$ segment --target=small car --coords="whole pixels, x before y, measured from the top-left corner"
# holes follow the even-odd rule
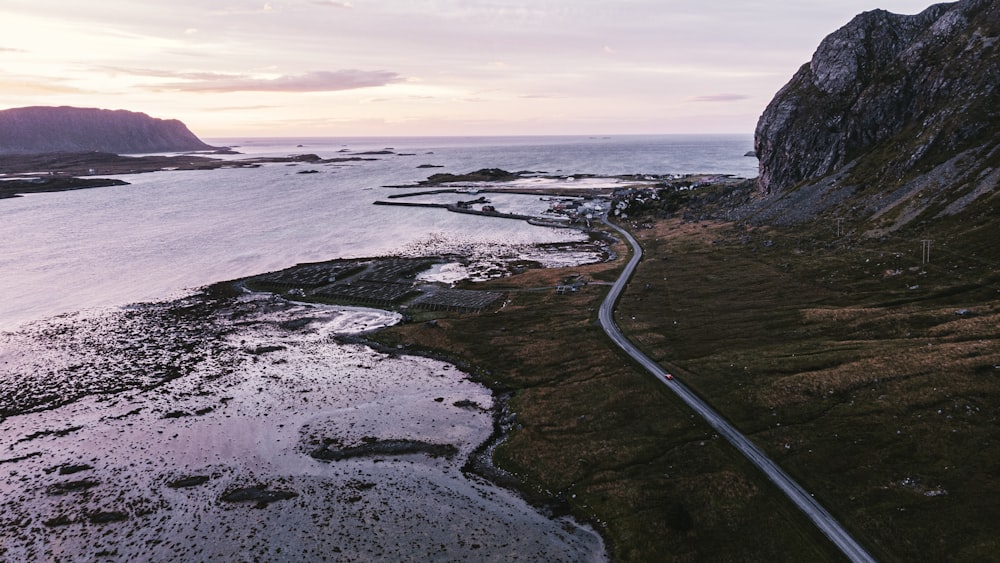
[[[673,375],[669,373],[665,373],[664,375],[665,379],[669,380],[673,380]]]

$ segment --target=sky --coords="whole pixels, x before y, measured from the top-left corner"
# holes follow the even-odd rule
[[[140,111],[155,117],[180,119],[200,137],[268,136],[273,137],[362,136],[662,134],[687,133],[752,133],[757,119],[775,93],[813,53],[821,40],[860,12],[875,9],[914,15],[933,3],[925,0],[642,0],[154,0],[4,0],[0,6],[0,108],[59,105]]]

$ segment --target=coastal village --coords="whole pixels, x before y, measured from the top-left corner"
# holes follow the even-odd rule
[[[609,214],[625,220],[633,206],[643,207],[660,200],[664,193],[677,193],[733,180],[727,176],[661,176],[639,175],[614,178],[583,178],[595,183],[577,182],[575,177],[560,178],[556,186],[530,187],[518,182],[447,183],[440,188],[389,195],[387,200],[378,200],[373,204],[407,207],[439,208],[448,211],[504,219],[522,220],[536,226],[593,230],[595,221]],[[444,311],[464,313],[479,313],[500,305],[505,297],[501,292],[459,288],[424,277],[425,273],[436,267],[462,259],[454,256],[432,256],[428,257],[386,257],[362,259],[340,259],[327,262],[304,264],[248,278],[243,283],[251,289],[281,293],[291,299],[377,307],[402,311]],[[536,213],[511,212],[490,200],[491,193],[537,198]],[[579,277],[551,287],[558,294],[574,293],[587,281]],[[454,194],[459,197],[455,202],[402,201],[411,198],[439,197],[443,194]]]

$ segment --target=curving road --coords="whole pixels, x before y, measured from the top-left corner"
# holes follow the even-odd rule
[[[761,450],[692,391],[676,379],[667,376],[662,367],[647,356],[625,337],[614,321],[613,314],[614,305],[632,275],[642,256],[642,249],[630,233],[605,220],[606,224],[624,237],[633,249],[633,255],[622,274],[612,287],[599,310],[599,321],[607,334],[615,343],[669,388],[766,475],[852,562],[875,562],[874,558],[806,491]]]

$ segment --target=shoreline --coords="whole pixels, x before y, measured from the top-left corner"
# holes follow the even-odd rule
[[[492,396],[497,400],[503,399],[503,404],[493,403],[491,417],[493,421],[489,435],[475,449],[474,454],[469,456],[462,465],[462,470],[495,483],[505,477],[496,473],[484,475],[483,472],[489,473],[490,466],[475,466],[481,459],[476,458],[502,445],[510,434],[510,423],[517,424],[517,420],[508,417],[514,409],[510,409],[509,396],[502,397],[496,393],[496,380],[492,378],[493,386],[484,380],[477,383],[488,387]],[[518,496],[523,499],[527,498],[536,509],[541,509],[548,519],[559,518],[569,512],[569,493],[559,490],[552,491],[539,487],[537,482],[525,481],[519,478],[515,481],[509,480],[503,487],[518,492]],[[586,522],[593,526],[593,531],[602,537],[604,557],[608,556],[611,544],[605,535],[601,520],[595,517],[587,518],[587,512],[582,513],[575,511],[577,522]],[[243,483],[241,487],[226,491],[226,494],[240,492],[236,496],[240,498],[244,494],[260,494],[267,498],[272,489],[258,488],[256,493],[247,490],[253,483]],[[271,355],[270,351],[266,350],[254,355],[255,361],[266,361]],[[60,437],[55,435],[45,435],[35,439],[47,440]],[[295,502],[288,498],[272,504],[276,507],[282,506],[283,502]],[[186,484],[183,479],[200,475],[181,476],[174,480]],[[405,350],[401,353],[406,356],[416,356],[412,350]],[[178,414],[178,420],[191,420],[190,417]],[[273,490],[280,498],[282,489],[278,488]],[[275,354],[281,355],[282,351],[276,349]],[[19,465],[23,460],[11,461]],[[450,359],[450,364],[459,365]],[[189,412],[197,412],[200,408]],[[476,380],[470,377],[470,382]],[[547,289],[554,289],[554,285]]]
[[[282,157],[249,157],[242,159],[226,159],[214,158],[209,155],[238,154],[231,151],[212,151],[179,154],[126,156],[111,153],[91,152],[29,154],[0,154],[0,199],[19,197],[30,194],[56,192],[114,186],[130,185],[123,180],[100,177],[171,171],[213,170],[224,168],[256,168],[265,164],[286,163],[324,164],[376,160],[358,153],[354,156],[344,156],[325,159],[313,154],[299,154]]]
[[[564,501],[536,490],[514,474],[495,464],[492,460],[492,452],[509,437],[511,429],[516,422],[516,414],[511,411],[510,406],[513,390],[478,372],[476,366],[465,361],[433,350],[396,349],[362,335],[358,336],[338,336],[337,340],[346,344],[360,344],[389,355],[422,357],[451,364],[466,374],[468,379],[490,390],[493,400],[493,405],[490,410],[493,428],[488,438],[479,444],[466,458],[461,471],[475,475],[503,488],[513,491],[530,504],[553,519],[570,515],[570,506]],[[581,520],[573,517],[600,534],[605,543],[605,550],[611,550],[599,522],[590,519]]]
[[[193,360],[170,360],[179,356],[167,349],[153,359],[167,368],[162,379],[149,381],[134,380],[123,388],[102,388],[100,383],[115,372],[105,373],[100,364],[94,364],[94,370],[53,366],[65,374],[67,390],[92,380],[96,386],[76,397],[68,396],[54,404],[33,403],[17,412],[7,411],[0,425],[4,443],[9,442],[9,453],[0,462],[4,472],[28,475],[29,490],[10,478],[0,484],[8,499],[20,498],[16,505],[7,505],[7,516],[0,518],[4,535],[12,540],[0,553],[4,557],[50,558],[52,552],[35,551],[29,538],[44,539],[39,545],[59,544],[82,553],[100,551],[111,558],[124,560],[142,554],[164,553],[158,547],[146,552],[130,535],[128,540],[112,530],[135,530],[140,523],[147,531],[137,534],[138,541],[162,541],[179,545],[180,553],[210,552],[223,557],[231,548],[221,544],[180,540],[188,519],[221,523],[234,518],[254,517],[261,509],[266,513],[277,511],[284,514],[296,506],[308,507],[334,493],[343,509],[329,508],[323,512],[337,518],[337,514],[349,515],[348,508],[380,491],[377,496],[400,495],[386,505],[400,508],[368,508],[380,514],[382,523],[392,522],[396,530],[390,537],[407,537],[412,526],[398,511],[414,503],[432,508],[441,503],[450,507],[444,513],[459,515],[464,511],[476,510],[476,504],[483,502],[492,507],[476,513],[477,520],[490,523],[495,532],[469,531],[456,537],[446,530],[432,534],[438,541],[424,546],[444,549],[456,556],[465,553],[468,557],[481,548],[498,555],[516,544],[527,550],[540,549],[537,556],[552,560],[607,560],[606,543],[598,532],[531,504],[530,513],[521,513],[511,507],[528,499],[509,483],[502,487],[494,472],[483,466],[481,456],[499,436],[502,407],[496,394],[473,374],[463,371],[460,366],[409,351],[382,347],[366,340],[364,329],[356,336],[330,333],[332,350],[364,349],[366,359],[350,370],[368,378],[366,370],[401,362],[406,366],[444,365],[442,375],[428,374],[413,380],[413,374],[387,381],[373,380],[377,387],[394,390],[385,398],[393,397],[399,406],[385,413],[368,412],[370,399],[350,408],[359,410],[342,421],[345,411],[333,418],[323,414],[322,396],[333,397],[331,390],[317,396],[315,384],[305,384],[314,390],[302,397],[310,402],[294,412],[311,413],[273,419],[287,407],[255,407],[250,411],[258,432],[268,427],[278,441],[268,447],[268,440],[245,443],[249,451],[238,453],[228,462],[204,463],[219,454],[198,444],[223,430],[240,433],[241,424],[234,424],[230,418],[250,406],[247,401],[293,405],[297,394],[296,383],[266,383],[268,366],[274,366],[285,373],[299,362],[296,342],[302,339],[325,338],[325,329],[310,337],[317,329],[317,311],[329,310],[331,306],[288,301],[275,294],[254,294],[247,305],[234,305],[244,299],[234,281],[216,283],[191,296],[170,302],[139,305],[113,312],[112,318],[128,322],[120,327],[110,324],[112,332],[123,330],[134,339],[139,331],[152,334],[144,338],[152,342],[167,336],[149,328],[173,326],[169,339],[180,337],[175,346],[177,351],[189,349]],[[92,339],[118,341],[122,338],[101,336],[105,322],[96,317],[73,315],[56,320],[50,327],[41,322],[31,327],[42,340],[25,333],[6,333],[7,340],[14,334],[20,334],[30,342],[46,346],[43,340],[82,351]],[[433,412],[450,413],[447,417],[459,416],[468,421],[484,417],[489,421],[480,438],[470,442],[454,442],[455,419],[448,418],[421,430],[420,421]],[[153,447],[155,433],[139,442],[127,436],[145,436],[145,426],[163,435],[161,447],[155,449],[161,469],[153,472],[143,469],[127,470],[129,455],[122,448],[133,442],[141,452]],[[256,543],[253,552],[274,555],[293,546],[287,542],[299,535],[295,526],[313,526],[296,516],[283,525],[291,535],[281,532],[265,543]],[[362,533],[341,540],[338,548],[346,553],[350,545],[360,557],[368,549],[385,550],[388,546],[385,535]],[[246,368],[261,373],[239,386],[256,385],[256,379],[265,383],[256,393],[244,394],[225,391]],[[141,340],[124,348],[94,349],[93,354],[112,353],[110,362],[125,366],[113,358],[120,356],[142,363],[151,361],[133,351],[132,346],[142,347]],[[80,454],[103,443],[100,437],[121,432],[126,436],[109,442],[98,458]],[[172,453],[174,440],[181,440],[186,434],[191,452],[204,451],[196,455]],[[366,480],[338,478],[352,467],[372,473]],[[113,480],[128,484],[128,491],[115,492],[119,485],[106,483],[121,469],[126,469],[125,475]],[[440,389],[413,393],[415,381],[425,381]],[[29,420],[45,421],[27,438],[19,434],[31,430],[24,424]],[[543,527],[549,531],[542,535],[532,532],[540,517],[550,523]],[[44,364],[44,357],[25,348],[26,359]],[[400,560],[417,559],[416,552],[398,551],[396,555]],[[323,444],[338,444],[338,451],[324,445],[319,450],[309,445],[318,439]],[[239,469],[254,458],[259,468],[243,476],[249,468]],[[398,420],[402,412],[420,413],[412,421]],[[326,497],[306,492],[335,486]],[[43,523],[30,532],[19,523],[33,521]],[[242,335],[259,331],[257,327],[273,327],[252,339]],[[16,358],[10,355],[10,347],[2,359],[11,368]],[[205,343],[212,351],[206,354],[197,351],[197,343]],[[488,400],[476,399],[472,388],[480,388]],[[85,354],[74,359],[78,365],[86,366],[89,360]],[[292,451],[279,444],[289,441],[301,444]],[[304,310],[282,321],[283,311]],[[600,556],[584,546],[598,542]],[[175,373],[169,371],[171,365],[190,367]],[[239,537],[252,538],[251,528],[247,528]],[[436,427],[449,430],[440,436],[432,430]],[[434,494],[434,500],[420,500],[424,494]],[[186,520],[177,520],[177,514],[191,514]],[[49,396],[61,396],[57,388],[52,388]],[[155,397],[176,397],[165,403]],[[304,467],[298,459],[313,458]],[[152,532],[154,528],[165,532],[166,536]],[[416,432],[412,438],[405,438],[406,432]],[[217,428],[208,434],[201,428]],[[381,363],[377,358],[396,358]],[[442,493],[427,493],[438,487]],[[312,544],[303,544],[302,549],[313,548]],[[222,503],[211,501],[217,494]],[[146,370],[159,370],[154,366],[145,366]],[[309,364],[317,362],[310,353]],[[466,504],[480,496],[482,501]],[[267,337],[268,331],[281,338]],[[399,489],[394,494],[384,487]],[[34,397],[47,395],[33,391]],[[112,500],[123,496],[126,502]],[[302,427],[297,439],[294,431]],[[238,438],[238,443],[244,443],[247,438]],[[233,349],[235,338],[241,342]],[[21,421],[12,426],[11,419]],[[403,477],[416,469],[411,477]],[[53,473],[46,468],[59,469]],[[363,369],[361,364],[372,364]]]

